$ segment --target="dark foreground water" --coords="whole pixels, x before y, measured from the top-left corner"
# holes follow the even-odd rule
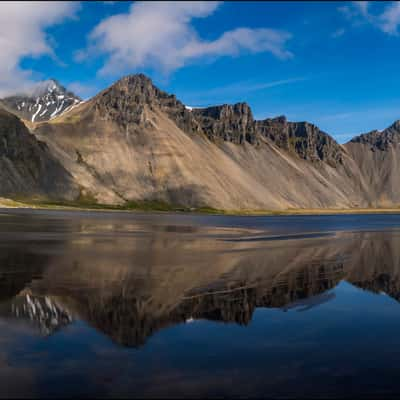
[[[23,211],[0,210],[0,396],[59,397],[83,396],[110,397],[213,397],[217,396],[264,397],[398,397],[400,393],[400,215],[280,217],[216,217],[175,215]]]

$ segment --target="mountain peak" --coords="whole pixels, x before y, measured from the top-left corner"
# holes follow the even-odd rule
[[[122,81],[137,81],[149,83],[153,84],[152,79],[146,75],[142,73],[138,73],[136,74],[130,74],[125,76],[120,79]]]
[[[32,87],[30,91],[28,91],[23,94],[33,97],[43,96],[49,93],[55,92],[62,93],[66,93],[67,91],[65,87],[61,85],[58,81],[52,78],[50,79],[39,82]]]
[[[400,143],[400,120],[396,120],[394,123],[387,128],[381,131],[375,130],[357,136],[350,140],[350,142],[355,143],[367,144],[371,146],[371,149],[376,150],[374,149],[383,150],[387,150],[390,145]]]
[[[261,121],[257,121],[257,130],[260,134],[273,142],[279,147],[296,154],[302,158],[309,161],[323,161],[332,166],[343,163],[341,146],[329,135],[321,130],[313,124],[308,122],[288,122],[285,116],[280,116],[275,118],[268,118]]]
[[[107,98],[111,97],[115,98],[124,96],[130,98],[133,96],[139,102],[151,103],[155,98],[162,97],[175,97],[162,91],[155,86],[150,78],[141,73],[138,74],[132,74],[123,77],[97,95],[96,100],[103,101]]]
[[[181,129],[189,133],[198,132],[199,128],[197,123],[191,113],[182,102],[177,99],[175,95],[166,92],[156,87],[150,78],[140,72],[139,74],[127,75],[94,97],[93,102],[97,111],[103,118],[111,120],[126,128],[130,126],[136,129],[142,127],[148,123],[146,110],[161,110],[167,114]]]
[[[133,74],[127,75],[121,78],[108,88],[104,91],[109,91],[113,88],[117,88],[122,91],[139,92],[151,91],[153,95],[163,91],[161,91],[154,85],[152,80],[147,76],[141,73],[137,74]]]
[[[75,106],[81,102],[80,98],[69,91],[55,79],[51,78],[37,83],[24,93],[17,94],[6,98],[2,100],[6,107],[20,117],[33,122],[44,121],[50,120]]]

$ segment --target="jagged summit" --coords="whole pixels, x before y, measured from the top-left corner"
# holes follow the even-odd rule
[[[150,78],[143,74],[136,74],[123,77],[114,84],[97,95],[94,99],[96,109],[104,118],[113,120],[125,128],[134,126],[145,127],[147,118],[146,109],[163,111],[183,130],[187,133],[202,133],[210,140],[214,142],[230,142],[240,145],[246,143],[257,145],[262,137],[271,141],[276,145],[310,161],[320,160],[335,165],[342,162],[342,150],[339,144],[331,137],[312,124],[305,122],[288,122],[285,116],[259,121],[255,120],[250,106],[245,102],[218,105],[200,108],[188,107],[177,99],[175,95],[166,93],[155,86]]]
[[[183,130],[188,133],[199,132],[199,127],[190,110],[180,101],[173,95],[161,90],[155,86],[150,78],[143,74],[127,75],[112,85],[95,96],[92,100],[97,111],[103,118],[112,120],[124,128],[131,127],[135,130],[137,126],[142,128],[148,126],[147,111],[153,111],[158,110],[164,112]]]
[[[24,119],[32,122],[47,121],[52,119],[75,106],[81,102],[80,98],[69,91],[55,79],[49,79],[44,81],[39,82],[24,92],[4,98],[2,102],[7,109]]]
[[[343,159],[343,150],[336,140],[313,124],[306,122],[288,122],[285,116],[281,116],[274,118],[268,118],[264,120],[256,122],[257,131],[262,135],[272,141],[278,146],[290,152],[295,153],[302,158],[309,161],[323,161],[332,166],[342,163]]]
[[[390,145],[400,143],[400,120],[397,120],[390,126],[382,131],[376,130],[371,131],[367,133],[362,134],[351,139],[350,143],[357,143],[366,144],[370,145],[372,149],[387,150]]]
[[[288,122],[285,116],[259,121],[255,120],[250,106],[245,102],[240,102],[233,104],[224,104],[200,108],[188,107],[177,99],[175,95],[163,91],[156,87],[150,78],[143,74],[136,74],[123,77],[111,86],[95,96],[93,100],[96,110],[100,113],[102,118],[116,122],[125,129],[129,127],[134,130],[143,129],[151,125],[147,116],[147,110],[153,111],[158,110],[166,113],[173,122],[186,133],[193,134],[204,134],[211,142],[229,142],[240,145],[247,143],[251,145],[258,145],[263,138],[273,142],[277,146],[289,151],[298,156],[309,161],[321,161],[326,162],[332,166],[342,162],[342,148],[334,139],[314,125],[306,122]]]

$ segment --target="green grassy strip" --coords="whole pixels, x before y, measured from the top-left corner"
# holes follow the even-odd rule
[[[228,215],[322,215],[337,214],[365,214],[388,213],[400,213],[400,208],[393,208],[381,209],[377,208],[363,209],[300,209],[274,210],[221,210],[206,206],[194,208],[187,207],[180,205],[172,205],[166,202],[158,200],[138,201],[129,201],[120,205],[112,205],[99,203],[93,198],[89,196],[81,196],[77,201],[59,201],[44,199],[39,199],[15,198],[9,201],[9,206],[20,207],[27,207],[45,209],[69,209],[115,211],[137,211],[160,212],[182,212],[208,214],[213,215],[217,214]],[[5,201],[4,206],[8,205]]]

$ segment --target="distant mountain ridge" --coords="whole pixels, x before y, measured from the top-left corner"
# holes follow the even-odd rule
[[[80,103],[82,100],[64,87],[56,79],[51,79],[40,82],[25,93],[18,94],[2,99],[2,103],[11,111],[22,118],[29,121],[34,122],[47,121],[52,119]]]
[[[374,131],[355,138],[343,146],[310,122],[290,122],[283,116],[255,121],[248,103],[227,104],[203,108],[189,108],[174,96],[159,89],[143,73],[124,77],[89,100],[80,103],[77,97],[63,110],[50,119],[40,121],[31,115],[32,132],[39,140],[46,143],[53,158],[60,162],[81,192],[101,203],[122,204],[131,201],[157,200],[176,205],[237,210],[312,208],[390,207],[400,205],[400,173],[397,166],[400,161],[400,121],[383,131]],[[44,84],[41,93],[56,94],[51,85]]]

